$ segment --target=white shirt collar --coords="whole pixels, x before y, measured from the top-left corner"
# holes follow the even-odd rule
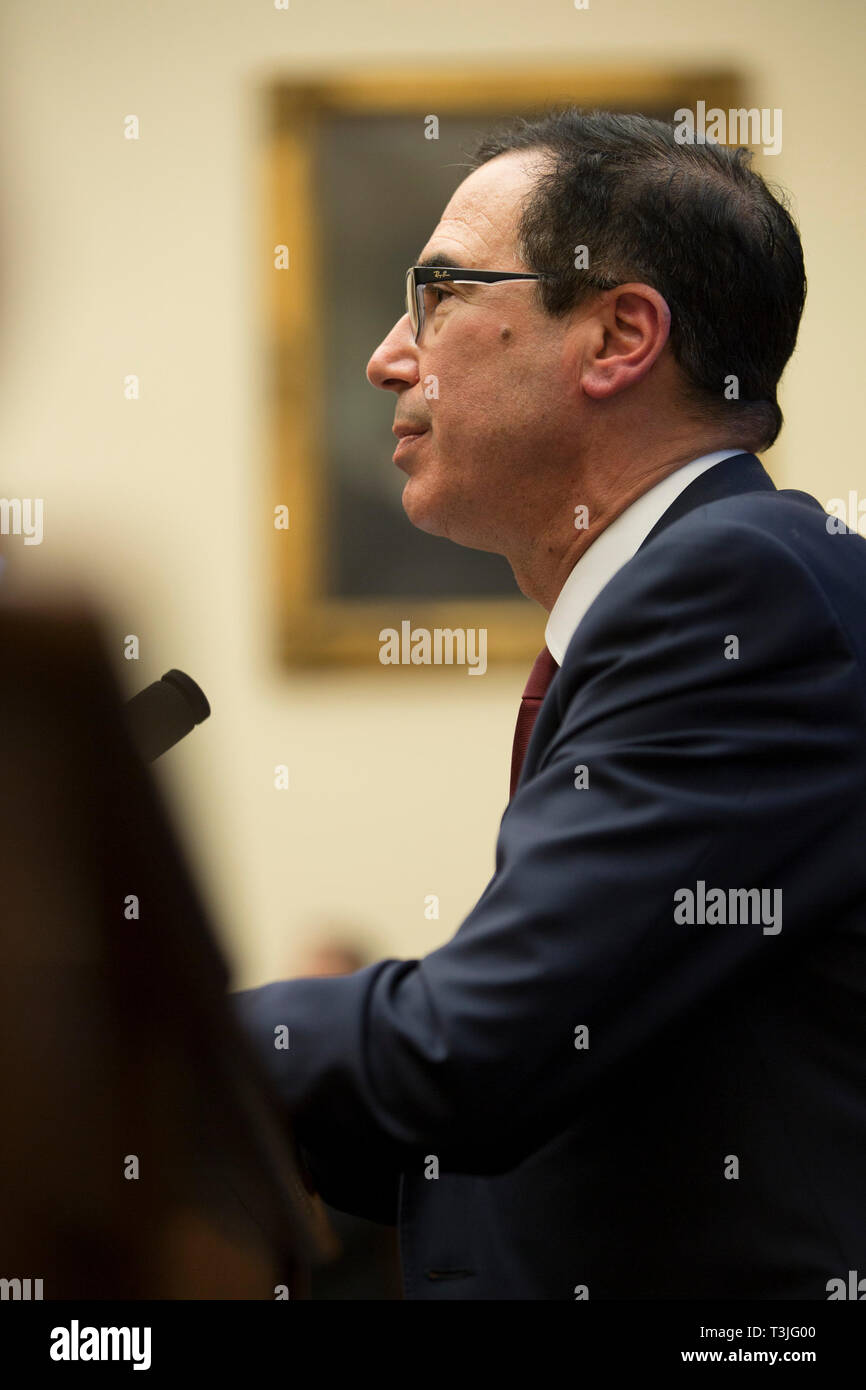
[[[560,666],[567,648],[580,622],[593,601],[618,570],[631,559],[654,526],[678,495],[700,474],[723,460],[748,451],[743,449],[727,449],[704,455],[675,470],[635,500],[606,527],[582,554],[569,575],[550,612],[545,631],[546,646]]]

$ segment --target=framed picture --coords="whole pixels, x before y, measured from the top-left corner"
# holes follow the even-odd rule
[[[550,70],[393,71],[275,82],[267,88],[263,157],[267,395],[273,532],[267,527],[280,659],[295,666],[374,665],[380,660],[383,632],[485,631],[488,663],[530,662],[543,643],[546,613],[521,595],[505,558],[465,548],[413,528],[401,506],[405,475],[392,464],[394,396],[372,388],[364,375],[368,358],[404,311],[404,270],[415,262],[455,188],[468,172],[466,151],[478,136],[503,121],[563,103],[639,112],[667,119],[700,101],[725,108],[738,104],[738,83],[733,73],[577,68]]]

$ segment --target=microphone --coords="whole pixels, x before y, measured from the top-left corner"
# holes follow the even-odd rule
[[[187,674],[173,668],[129,700],[126,705],[131,736],[140,756],[146,762],[152,762],[177,743],[195,727],[209,717],[211,712],[208,701],[200,687]]]

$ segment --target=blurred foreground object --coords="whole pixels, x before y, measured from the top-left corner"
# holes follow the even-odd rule
[[[84,607],[0,606],[0,880],[3,886],[0,995],[0,1278],[41,1280],[44,1299],[275,1298],[275,1286],[286,1285],[292,1297],[308,1296],[308,1268],[335,1249],[319,1200],[310,1198],[295,1164],[292,1137],[225,999],[228,977],[153,780],[135,748],[95,618]]]

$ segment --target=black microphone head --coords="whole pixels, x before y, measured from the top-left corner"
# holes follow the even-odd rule
[[[188,702],[195,724],[199,724],[211,715],[210,705],[204,693],[199,685],[183,672],[177,669],[171,669],[162,676],[162,681],[170,682],[178,688],[185,697]]]
[[[175,744],[211,714],[210,705],[202,690],[190,677],[180,670],[172,669],[127,702],[126,709],[133,740],[143,761],[152,762]]]

